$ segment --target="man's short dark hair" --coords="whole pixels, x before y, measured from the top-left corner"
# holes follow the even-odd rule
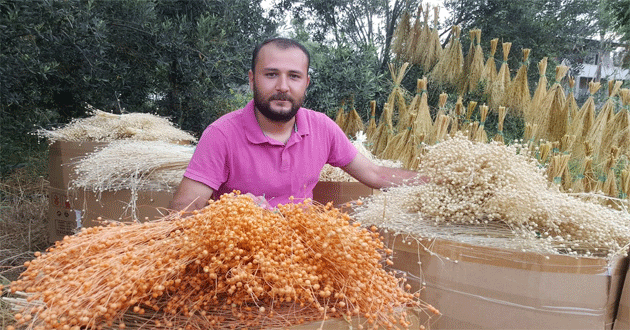
[[[254,49],[252,57],[251,69],[253,73],[255,71],[255,67],[257,60],[258,54],[261,48],[268,44],[273,44],[277,47],[281,49],[298,48],[304,52],[307,57],[307,72],[310,65],[310,55],[307,49],[299,42],[292,39],[286,38],[276,37],[278,38],[274,38],[268,39],[257,45]]]

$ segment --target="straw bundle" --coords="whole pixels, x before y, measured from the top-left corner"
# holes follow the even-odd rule
[[[374,137],[373,147],[372,152],[378,156],[382,153],[394,134],[394,131],[392,123],[392,108],[389,103],[385,103],[379,121]]]
[[[440,115],[454,116],[455,115],[446,109],[446,105],[448,98],[448,94],[446,93],[442,93],[439,95],[438,104],[438,111],[436,115],[436,118]]]
[[[491,92],[491,88],[494,82],[497,78],[498,74],[495,61],[495,55],[498,43],[498,38],[490,40],[490,55],[485,64],[484,69],[481,76],[481,80],[484,84],[484,93],[490,96]]]
[[[604,141],[608,142],[607,139],[611,136],[611,145],[619,148],[620,154],[630,158],[630,89],[621,89],[619,93],[619,97],[621,101],[622,107],[618,112],[613,119],[614,124],[604,136]],[[604,147],[608,144],[603,144]]]
[[[487,132],[485,130],[485,122],[487,117],[488,111],[488,106],[484,104],[480,106],[480,122],[478,127],[474,134],[473,139],[473,141],[477,142],[486,143],[488,142]]]
[[[466,112],[465,120],[468,122],[471,120],[473,114],[475,109],[476,109],[477,103],[476,101],[469,101]]]
[[[480,44],[481,36],[481,29],[475,29],[470,31],[471,41],[471,49],[467,55],[463,72],[464,76],[462,77],[463,85],[463,92],[473,91],[477,89],[479,81],[481,80],[484,69],[484,57],[482,48]]]
[[[572,118],[568,131],[569,134],[577,136],[573,148],[571,152],[574,158],[579,159],[584,156],[584,144],[591,129],[594,124],[595,118],[595,103],[593,95],[600,89],[601,85],[600,83],[591,81],[589,84],[589,91],[590,95],[589,97],[578,111],[574,118]]]
[[[361,117],[356,110],[357,109],[353,107],[353,108],[348,114],[346,119],[344,131],[347,136],[352,136],[356,135],[360,131],[364,131],[365,128]]]
[[[336,113],[335,122],[342,130],[345,128],[346,124],[346,118],[345,109],[344,111],[343,107],[340,107]]]
[[[566,99],[564,91],[560,82],[564,77],[568,70],[567,66],[560,65],[556,67],[555,81],[546,96],[541,105],[540,117],[537,118],[536,121],[541,129],[541,137],[550,141],[560,141],[567,132],[569,121],[568,114],[565,107]]]
[[[503,105],[509,108],[512,114],[519,116],[523,116],[524,114],[530,106],[531,100],[529,89],[527,74],[527,70],[529,65],[529,59],[530,49],[523,49],[523,61],[514,79],[508,87],[506,88]]]
[[[493,140],[500,143],[504,143],[503,129],[504,121],[506,114],[506,108],[502,106],[499,106],[498,111],[498,113],[497,134],[494,136]]]
[[[439,7],[435,5],[434,10],[434,26],[429,35],[421,59],[421,64],[425,72],[430,72],[434,67],[441,57],[443,52],[439,37],[438,29]]]
[[[47,138],[50,144],[56,141],[63,141],[86,142],[92,141],[97,142],[108,142],[126,139],[133,140],[156,141],[161,141],[177,143],[193,143],[197,141],[195,137],[188,133],[177,128],[166,118],[147,113],[131,113],[119,115],[113,114],[96,109],[90,105],[86,105],[90,116],[85,118],[75,119],[65,126],[51,130],[47,130],[41,129],[36,132],[38,136]]]
[[[494,82],[491,89],[490,100],[489,102],[491,109],[498,109],[498,106],[504,105],[504,100],[506,89],[510,86],[511,82],[509,67],[507,62],[511,46],[511,43],[505,41],[502,45],[503,53],[503,60],[498,73],[497,78]]]
[[[427,44],[429,37],[430,33],[430,29],[428,25],[428,4],[427,6],[427,10],[423,12],[421,4],[418,9],[418,15],[416,20],[417,28],[414,27],[415,33],[417,34],[415,44],[411,46],[410,53],[410,60],[413,64],[420,65],[422,60],[423,54],[426,50]],[[422,23],[420,22],[419,18],[422,13],[424,14],[424,19]]]
[[[565,154],[557,154],[552,156],[551,155],[551,159],[547,168],[547,174],[549,182],[552,182],[557,185],[561,187],[562,183],[562,177],[565,170],[568,165],[569,160],[571,155]]]
[[[367,127],[366,131],[367,139],[368,141],[372,141],[373,136],[375,133],[377,127],[376,124],[376,101],[372,100],[371,102],[370,100],[370,118]]]
[[[405,62],[398,68],[393,64],[389,63],[389,68],[393,83],[393,87],[388,97],[387,102],[392,108],[392,116],[396,113],[398,114],[398,118],[397,129],[402,129],[404,126],[405,119],[408,115],[407,111],[408,111],[405,97],[407,93],[406,92],[401,85],[403,79],[409,69],[409,63]]]
[[[417,137],[424,135],[430,142],[434,133],[433,130],[433,120],[431,117],[430,110],[428,104],[427,82],[427,78],[423,76],[423,79],[418,79],[417,87],[421,95],[420,99],[418,103],[417,107],[414,112],[416,113],[415,120],[415,127],[413,133]]]
[[[460,39],[460,35],[461,31],[459,26],[453,26],[449,43],[444,50],[443,55],[435,65],[429,76],[430,79],[439,85],[444,85],[449,84],[453,86],[460,86],[460,80],[463,70],[463,65],[464,59]]]
[[[456,136],[455,135],[459,130],[460,129],[459,124],[463,121],[465,110],[463,103],[463,96],[459,95],[456,102],[452,112],[451,116],[453,120],[449,134],[452,137]]]
[[[448,116],[443,114],[439,114],[436,119],[435,124],[435,135],[434,139],[435,143],[438,143],[445,140],[447,136],[448,132],[449,125],[451,122],[451,117]]]
[[[568,76],[569,93],[568,93],[565,106],[568,108],[564,111],[566,111],[571,121],[576,117],[577,112],[579,108],[575,99],[574,92],[575,82],[575,78],[571,76]]]
[[[408,41],[411,30],[410,25],[411,14],[406,10],[402,14],[395,30],[392,37],[393,38],[392,45],[392,52],[400,59],[404,59],[405,55],[405,46]]]
[[[594,190],[596,183],[597,179],[595,178],[595,174],[593,170],[593,161],[590,156],[586,156],[583,158],[582,165],[581,174],[577,176],[577,177],[573,184],[572,188],[572,192],[577,193],[582,193],[580,192],[588,193]]]
[[[138,190],[170,190],[177,187],[194,151],[194,147],[174,144],[160,141],[137,141],[122,140],[112,142],[105,147],[80,160],[75,166],[76,178],[70,184],[72,189],[83,189],[97,192],[108,191],[116,191],[125,189]]]
[[[620,182],[619,189],[620,191],[619,198],[625,200],[626,204],[626,207],[628,207],[628,196],[630,196],[630,169],[628,164],[626,164],[626,166],[622,170],[620,176]]]
[[[530,107],[524,114],[524,118],[526,122],[534,122],[537,118],[541,116],[541,106],[545,97],[547,93],[547,79],[546,75],[547,63],[548,58],[544,57],[538,64],[539,74],[539,80],[531,102]]]
[[[428,147],[418,168],[419,173],[432,178],[431,183],[415,186],[399,186],[365,199],[363,205],[356,207],[352,217],[365,224],[374,224],[391,232],[404,232],[431,238],[443,238],[455,241],[487,245],[497,245],[504,248],[508,245],[520,250],[539,251],[576,255],[602,255],[608,257],[625,250],[625,246],[630,243],[630,215],[595,203],[590,203],[558,191],[557,186],[549,186],[542,169],[516,145],[507,146],[495,143],[478,143],[459,136]]]
[[[417,13],[415,16],[414,24],[410,26],[409,34],[408,39],[404,45],[403,56],[399,59],[411,62],[415,64],[414,61],[415,52],[422,34],[422,23],[420,20],[422,13],[422,6],[419,6]]]
[[[600,187],[596,187],[596,191],[601,191],[604,195],[617,198],[618,194],[618,191],[616,182],[616,178],[615,174],[614,169],[617,163],[619,155],[619,149],[613,146],[610,151],[609,157],[607,159],[604,166],[605,172],[605,181],[603,181],[603,185]],[[601,179],[598,183],[602,182]]]
[[[620,89],[622,82],[612,80],[608,82],[608,98],[600,110],[596,117],[593,125],[587,136],[587,141],[592,145],[598,160],[607,157],[608,150],[601,149],[603,137],[609,122],[613,119],[616,109],[616,96]]]

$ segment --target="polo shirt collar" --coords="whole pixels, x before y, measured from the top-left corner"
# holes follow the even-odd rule
[[[252,99],[243,109],[244,116],[243,117],[243,125],[246,136],[251,143],[257,144],[268,143],[268,138],[264,134],[257,121],[255,113],[254,101]],[[305,114],[306,109],[300,108],[297,113],[295,123],[299,136],[304,136],[310,134],[310,126]]]

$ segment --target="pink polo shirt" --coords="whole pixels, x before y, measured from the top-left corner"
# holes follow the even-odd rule
[[[296,128],[285,145],[264,135],[255,117],[254,102],[250,101],[244,108],[224,115],[206,128],[201,137],[184,176],[188,178],[205,184],[214,190],[214,198],[234,190],[265,197],[272,206],[288,203],[292,195],[297,203],[305,198],[312,198],[312,190],[318,181],[321,170],[326,163],[339,167],[347,165],[353,160],[358,151],[334,121],[324,114],[300,107],[296,115]]]

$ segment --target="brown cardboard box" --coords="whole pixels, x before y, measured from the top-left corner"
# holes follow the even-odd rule
[[[153,220],[161,218],[168,213],[167,209],[174,193],[173,191],[155,191],[139,190],[133,199],[131,190],[109,191],[97,192],[77,190],[72,193],[74,208],[81,211],[83,226],[94,226],[96,219],[100,217],[104,220],[127,221],[140,220],[138,221]]]
[[[72,235],[78,228],[95,226],[101,223],[96,219],[100,217],[104,220],[128,221],[138,220],[142,221],[146,219],[153,220],[163,217],[167,212],[166,210],[173,196],[173,192],[161,191],[138,191],[137,196],[132,199],[130,190],[112,191],[107,191],[100,193],[79,190],[73,191],[51,187],[49,187],[49,223],[48,230],[50,243],[60,240],[67,235]],[[135,201],[135,205],[131,204]]]
[[[107,142],[81,142],[55,141],[49,148],[49,181],[51,187],[63,189],[68,189],[69,184],[75,175],[74,170],[77,162],[91,153],[107,145]]]
[[[431,325],[431,329],[612,329],[623,280],[628,264],[627,257],[616,257],[609,262],[605,259],[541,254],[478,246],[441,240],[419,240],[400,235],[396,236],[385,235],[386,242],[394,251],[394,268],[406,272],[410,283],[416,291],[422,284],[421,298],[438,309],[443,315]]]
[[[338,207],[345,203],[358,200],[361,197],[365,197],[380,192],[378,189],[373,189],[359,182],[331,182],[319,181],[313,189],[313,200],[325,204],[329,202],[333,202],[333,206]]]
[[[73,207],[66,190],[52,187],[49,187],[48,234],[49,242],[51,243],[63,239],[64,236],[73,234],[78,225],[77,218],[80,219],[80,213],[77,217],[77,213]]]
[[[619,302],[616,317],[614,324],[614,330],[630,330],[630,270],[626,273],[621,296]]]

